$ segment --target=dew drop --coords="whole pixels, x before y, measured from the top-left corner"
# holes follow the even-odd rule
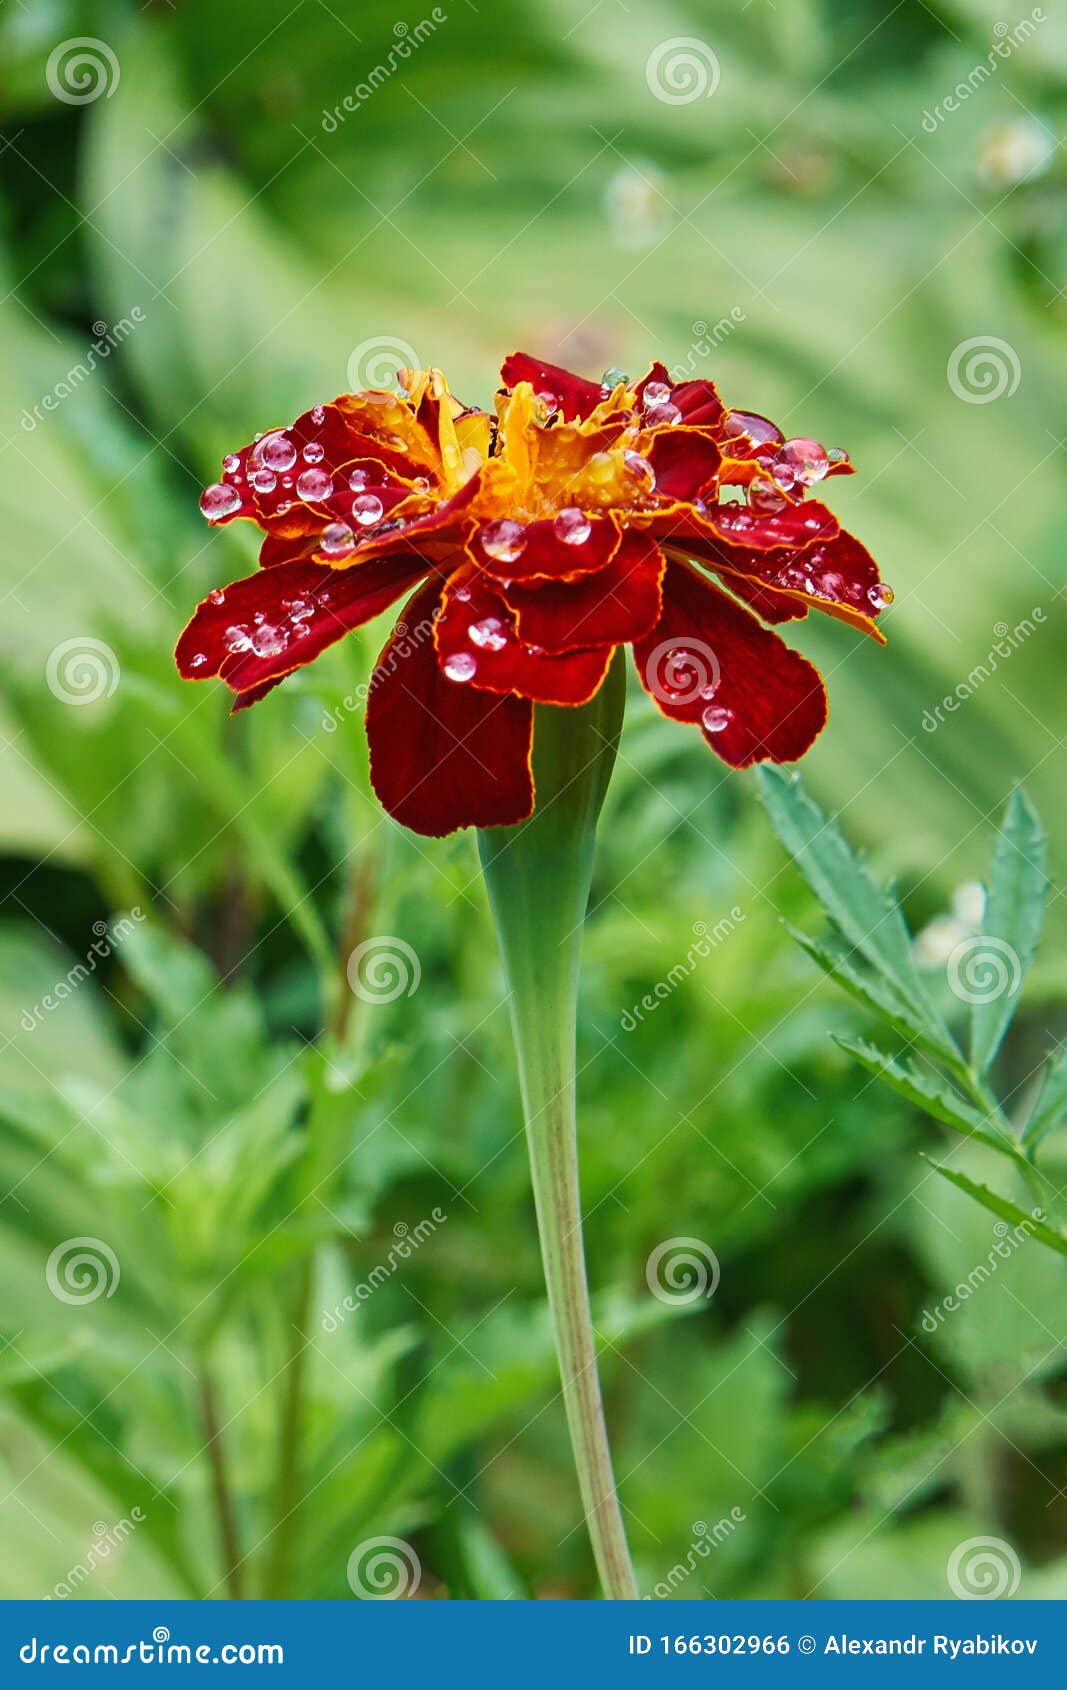
[[[484,525],[479,532],[479,540],[485,553],[496,562],[507,563],[513,562],[520,556],[526,545],[526,532],[519,523],[505,519]]]
[[[593,483],[599,485],[607,485],[615,479],[616,467],[615,461],[611,454],[605,451],[599,451],[591,455],[586,466],[586,474]]]
[[[641,491],[649,493],[655,489],[655,473],[650,461],[636,451],[631,450],[624,452],[624,464],[630,475],[639,483]]]
[[[246,625],[240,624],[227,627],[224,636],[224,642],[228,651],[233,655],[251,649],[252,641],[249,629]]]
[[[316,464],[322,461],[324,454],[324,449],[321,443],[312,441],[306,444],[303,449],[302,456],[305,462],[309,464]]]
[[[648,382],[643,389],[643,406],[646,412],[649,408],[670,403],[671,399],[671,388],[665,384],[660,382]]]
[[[343,554],[354,549],[354,536],[352,530],[346,524],[338,523],[331,523],[323,531],[321,542],[322,550],[333,555]]]
[[[618,367],[611,367],[604,372],[602,379],[602,387],[606,397],[620,385],[629,385],[629,374]]]
[[[704,729],[708,732],[714,734],[721,732],[728,726],[733,717],[733,712],[726,707],[719,705],[711,705],[703,713],[701,719]]]
[[[895,595],[893,588],[885,583],[878,583],[867,590],[868,601],[876,611],[881,611],[894,603]]]
[[[283,652],[290,641],[287,631],[270,623],[265,622],[253,632],[250,643],[253,651],[258,657],[269,657]]]
[[[830,464],[832,465],[849,462],[849,456],[845,449],[837,447],[826,448],[826,454]]]
[[[673,426],[680,422],[682,413],[676,406],[670,403],[663,403],[646,408],[643,418],[645,426],[650,427]]]
[[[539,392],[537,398],[546,408],[551,413],[557,411],[560,407],[560,401],[557,395],[549,391]]]
[[[232,474],[240,468],[240,459],[238,455],[234,454],[228,454],[223,461],[223,468],[228,474]]]
[[[754,479],[748,490],[748,502],[749,508],[762,514],[776,514],[785,508],[788,502],[779,487],[768,478],[760,476]]]
[[[466,586],[460,586],[453,589],[452,596],[457,600],[461,602],[468,602],[471,597],[471,589]]]
[[[256,456],[262,465],[278,473],[289,470],[295,464],[297,455],[295,446],[284,432],[278,432],[265,436],[258,446]]]
[[[274,491],[276,484],[276,477],[273,471],[266,468],[262,468],[253,472],[250,477],[250,482],[255,491],[266,494]]]
[[[208,596],[211,603],[216,606],[220,606],[224,604],[225,600],[225,592],[221,589],[215,589],[210,592]]]
[[[200,499],[200,508],[203,515],[211,522],[218,521],[238,509],[241,503],[241,496],[235,488],[222,483],[215,483],[206,488]]]
[[[320,502],[330,496],[334,489],[332,476],[324,470],[313,467],[303,471],[297,479],[296,490],[301,499],[307,501]]]
[[[348,484],[351,491],[356,492],[360,492],[365,488],[367,480],[367,472],[362,469],[355,469],[350,474],[348,480]]]
[[[202,653],[198,653],[193,656],[190,661],[191,668],[201,668],[207,661],[206,655]]]
[[[353,500],[352,513],[356,522],[363,527],[372,527],[383,517],[384,509],[382,500],[374,494],[360,494]]]
[[[325,420],[326,413],[324,405],[318,404],[312,408],[310,413],[311,419],[317,426],[322,424]]]
[[[710,682],[701,689],[701,698],[706,702],[710,701],[715,695],[718,689],[718,680]]]
[[[297,624],[309,620],[314,614],[315,608],[314,601],[302,595],[289,599],[282,599],[281,604],[286,611],[291,622]]]
[[[474,656],[465,652],[458,652],[446,657],[443,667],[446,677],[455,682],[461,683],[470,681],[476,672],[477,665]]]
[[[492,651],[500,651],[508,644],[508,637],[501,619],[494,616],[490,616],[469,625],[468,635],[472,643],[480,648]]]
[[[805,486],[810,486],[823,478],[829,469],[829,459],[824,449],[817,441],[803,437],[797,437],[788,440],[782,445],[774,461],[774,468],[787,467],[792,471],[795,480]]]
[[[583,545],[589,538],[592,531],[591,522],[582,510],[576,507],[567,507],[556,515],[553,522],[553,531],[557,539],[568,545]]]

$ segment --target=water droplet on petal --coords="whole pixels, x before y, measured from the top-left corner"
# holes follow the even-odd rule
[[[640,485],[640,490],[647,493],[655,490],[655,473],[650,461],[636,451],[630,450],[624,453],[624,461],[626,468],[630,474]]]
[[[588,477],[594,484],[607,485],[615,479],[616,471],[616,465],[615,460],[609,452],[599,451],[591,455],[586,466],[586,473]]]
[[[479,532],[480,543],[487,555],[495,561],[505,563],[513,562],[520,556],[526,545],[525,529],[519,523],[505,519],[484,525]]]
[[[329,497],[333,490],[333,479],[329,473],[319,468],[310,468],[303,471],[297,479],[296,490],[302,500],[320,502]]]
[[[500,617],[490,616],[469,625],[468,635],[472,643],[480,648],[495,651],[501,651],[508,643],[508,636]]]
[[[227,649],[231,654],[236,654],[250,649],[252,644],[250,632],[246,625],[241,624],[229,626],[225,631],[224,639]]]
[[[785,508],[788,502],[779,487],[767,477],[756,477],[750,485],[748,491],[749,508],[762,514],[776,514]]]
[[[837,447],[826,448],[826,455],[831,465],[850,461],[847,450]]]
[[[324,458],[324,449],[321,443],[313,441],[306,444],[303,449],[302,456],[305,462],[309,464],[317,464]]]
[[[333,555],[343,554],[354,549],[354,536],[352,530],[346,524],[338,523],[331,523],[324,529],[321,542],[322,550]]]
[[[225,592],[221,589],[214,589],[208,595],[209,601],[216,606],[221,606],[225,601]]]
[[[681,421],[682,413],[677,407],[670,403],[664,403],[645,408],[643,420],[645,426],[650,427],[673,426]]]
[[[475,674],[477,666],[474,656],[465,652],[458,652],[446,657],[443,668],[446,677],[455,682],[469,682]]]
[[[272,492],[276,485],[276,476],[270,469],[262,468],[253,472],[250,477],[250,483],[255,490],[264,494]]]
[[[827,570],[815,577],[813,583],[813,590],[820,596],[828,599],[839,600],[844,596],[846,585],[845,577],[835,570]]]
[[[728,726],[733,717],[733,713],[728,707],[711,705],[703,713],[701,719],[704,729],[708,732],[713,734],[721,732]]]
[[[280,431],[265,436],[259,444],[255,455],[262,465],[278,473],[289,470],[295,464],[297,455],[295,446],[285,433]]]
[[[718,689],[718,679],[710,682],[701,689],[701,698],[706,702],[711,700],[714,696]]]
[[[537,394],[537,398],[546,408],[550,413],[554,412],[560,408],[560,401],[557,395],[549,391],[545,391]]]
[[[199,501],[202,514],[211,522],[218,521],[238,509],[241,503],[241,496],[235,488],[222,483],[215,483],[206,488]]]
[[[282,599],[281,603],[288,615],[291,622],[298,623],[309,619],[314,615],[315,607],[313,600],[301,595],[290,599]]]
[[[312,408],[310,413],[311,419],[317,426],[322,424],[325,420],[326,413],[324,405],[318,404]]]
[[[629,375],[618,367],[611,367],[604,372],[602,379],[602,386],[606,398],[617,386],[629,384]]]
[[[884,609],[893,603],[895,598],[894,590],[886,583],[878,583],[868,590],[867,597],[872,607],[877,611]]]
[[[775,472],[780,467],[788,467],[792,472],[795,480],[805,486],[810,486],[824,477],[829,467],[829,460],[823,447],[816,441],[801,436],[785,441],[774,460]]]
[[[265,622],[254,631],[251,640],[251,647],[255,655],[262,657],[274,656],[284,651],[289,642],[289,636],[285,630],[270,623]]]
[[[193,656],[190,661],[191,668],[201,668],[207,661],[206,655],[202,653],[198,653]]]
[[[739,411],[730,411],[726,418],[726,427],[730,435],[745,433],[756,446],[771,442],[779,443],[784,439],[781,431],[768,419],[756,414]]]
[[[467,586],[460,585],[452,590],[452,596],[457,600],[461,602],[466,602],[470,600],[471,596],[471,589]]]
[[[354,492],[360,492],[365,488],[367,480],[367,473],[365,470],[356,468],[349,475],[348,482],[349,488]]]
[[[355,521],[362,526],[369,527],[374,526],[382,518],[384,511],[384,505],[380,498],[372,494],[362,494],[353,499],[352,512]]]
[[[671,399],[671,390],[669,386],[661,382],[648,382],[643,389],[643,405],[646,411],[651,407],[663,404],[669,403]]]
[[[223,468],[229,474],[235,473],[240,467],[240,459],[238,455],[234,454],[228,454],[223,461]]]
[[[592,531],[592,523],[582,510],[576,507],[567,507],[556,515],[553,522],[553,531],[557,539],[568,545],[583,545],[589,538]]]

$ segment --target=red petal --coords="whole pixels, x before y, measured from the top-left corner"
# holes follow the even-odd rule
[[[663,611],[659,623],[634,649],[640,679],[665,715],[681,722],[700,724],[707,744],[728,763],[741,768],[759,760],[792,761],[806,752],[826,721],[827,703],[821,679],[814,667],[759,624],[755,617],[688,566],[670,561],[665,575]],[[706,724],[718,708],[731,713],[719,732]]]
[[[576,582],[511,587],[503,596],[517,613],[520,638],[549,652],[559,652],[597,642],[628,643],[641,637],[655,625],[661,608],[660,584],[665,562],[657,545],[633,530],[625,535],[616,556],[607,567]]]
[[[538,520],[525,526],[522,532],[522,548],[515,556],[495,558],[485,549],[484,539],[498,524],[491,522],[480,526],[467,542],[467,551],[479,568],[503,581],[526,581],[538,577],[561,581],[573,579],[603,569],[618,551],[621,537],[619,529],[610,517],[588,514],[590,529],[589,537],[579,545],[560,539],[555,530],[553,519]]]
[[[385,647],[372,677],[367,706],[367,732],[370,745],[372,785],[383,805],[396,820],[422,834],[439,837],[461,827],[509,825],[529,817],[533,808],[533,784],[530,763],[533,711],[527,699],[497,696],[449,679],[441,672],[432,640],[412,645],[394,635]],[[418,593],[409,606],[406,622],[413,627],[433,617],[440,590],[435,581]]]
[[[537,394],[552,394],[558,401],[564,420],[587,417],[605,397],[601,384],[577,376],[558,366],[538,360],[527,354],[516,352],[505,359],[501,369],[502,384],[510,389],[522,382],[529,382]]]
[[[679,424],[659,428],[639,441],[638,449],[651,465],[655,474],[656,494],[676,500],[692,500],[697,498],[715,481],[721,460],[719,449],[706,432]]]
[[[390,557],[340,571],[305,561],[288,563],[235,582],[201,602],[178,642],[175,655],[180,673],[187,679],[204,679],[218,674],[236,693],[261,695],[264,683],[307,664],[346,633],[366,623],[399,598],[428,572],[426,560],[407,556]]]
[[[788,504],[780,513],[762,514],[739,502],[713,504],[679,513],[670,510],[650,526],[663,539],[683,544],[689,540],[705,540],[717,549],[716,555],[727,557],[722,547],[735,548],[738,556],[786,548],[796,550],[835,538],[840,531],[837,519],[827,507],[816,501]]]
[[[515,616],[500,591],[474,569],[461,569],[449,581],[434,633],[442,666],[457,659],[473,666],[469,680],[459,684],[499,693],[516,693],[536,702],[573,706],[587,702],[597,691],[607,671],[614,648],[591,631],[583,648],[561,654],[545,653],[525,643],[518,635]],[[550,586],[542,590],[553,595],[562,589]]]

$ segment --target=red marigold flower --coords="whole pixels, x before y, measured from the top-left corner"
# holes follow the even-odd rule
[[[189,679],[221,676],[244,709],[329,646],[417,588],[371,675],[367,712],[372,780],[382,803],[397,820],[424,834],[516,823],[533,811],[531,755],[535,703],[578,706],[597,693],[618,644],[632,644],[640,679],[666,716],[698,727],[710,747],[731,766],[795,760],[808,749],[827,719],[826,697],[818,671],[765,626],[803,618],[813,606],[882,639],[875,620],[892,598],[868,552],[809,491],[820,479],[853,470],[845,453],[784,435],[762,415],[726,409],[710,380],[674,381],[659,363],[639,382],[594,383],[521,353],[504,362],[494,414],[461,406],[438,371],[400,371],[401,392],[342,394],[225,459],[222,480],[205,491],[200,508],[213,524],[248,518],[264,532],[258,574],[216,590],[200,605],[177,645],[178,670]]]

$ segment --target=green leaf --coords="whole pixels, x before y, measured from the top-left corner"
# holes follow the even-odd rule
[[[953,1041],[913,1009],[884,978],[862,973],[854,967],[844,947],[829,940],[820,940],[784,922],[788,933],[830,977],[868,1010],[885,1021],[902,1037],[937,1057],[959,1065],[962,1059]]]
[[[966,1137],[975,1139],[1025,1165],[1014,1145],[988,1118],[983,1116],[955,1093],[940,1077],[928,1074],[903,1058],[895,1058],[862,1041],[853,1041],[834,1035],[836,1043],[855,1058],[869,1072],[883,1080],[915,1106]]]
[[[1043,918],[1047,884],[1047,846],[1041,819],[1021,789],[1011,797],[993,851],[983,934],[968,942],[966,958],[956,955],[966,973],[960,993],[972,1003],[971,1038],[971,1064],[978,1075],[987,1071],[1011,1020],[1035,952]],[[950,966],[950,982],[958,990],[961,969]]]
[[[1067,1236],[1049,1226],[1014,1203],[955,1170],[925,1158],[933,1169],[1001,1219],[1017,1227],[1024,1226],[1031,1236],[1062,1255],[1067,1256]]]
[[[1041,1090],[1021,1135],[1022,1144],[1032,1150],[1067,1114],[1067,1043],[1048,1059]]]
[[[797,776],[787,776],[776,770],[761,769],[758,773],[761,794],[771,824],[819,900],[849,944],[859,951],[939,1038],[951,1047],[951,1037],[927,996],[912,957],[910,935],[897,902],[849,847],[835,821],[810,797]]]

